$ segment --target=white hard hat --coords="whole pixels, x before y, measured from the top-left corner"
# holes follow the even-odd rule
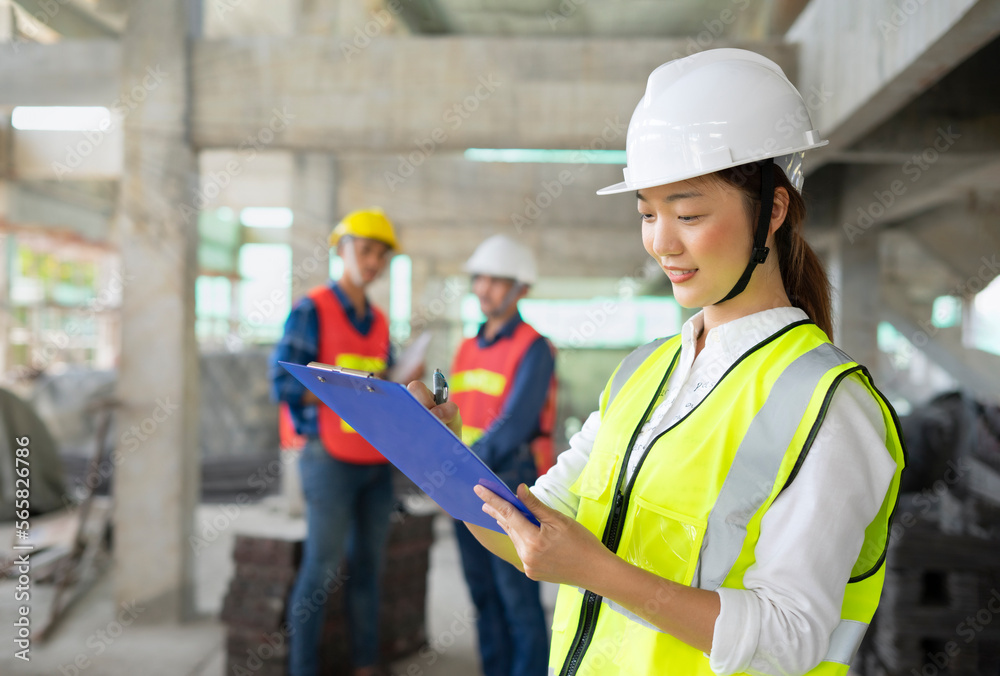
[[[625,181],[600,189],[597,194],[612,194],[672,183],[772,157],[798,191],[802,183],[801,161],[803,151],[826,145],[812,124],[805,102],[777,64],[753,51],[724,48],[705,51],[661,65],[650,74],[645,93],[634,111],[627,131]]]
[[[537,273],[535,258],[531,249],[506,235],[498,234],[485,239],[476,249],[465,265],[465,270],[470,274],[512,279],[528,286],[536,281]]]

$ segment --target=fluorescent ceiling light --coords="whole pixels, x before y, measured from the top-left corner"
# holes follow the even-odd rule
[[[70,131],[89,131],[94,130],[107,131],[111,125],[110,111],[106,107],[18,106],[13,109],[11,120],[14,129],[23,130]]]
[[[284,207],[250,207],[240,210],[240,220],[242,224],[248,227],[265,228],[289,228],[293,221],[293,213],[291,209]]]

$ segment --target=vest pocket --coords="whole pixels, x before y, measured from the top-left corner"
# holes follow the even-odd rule
[[[629,522],[623,535],[623,542],[618,553],[629,562],[662,577],[687,585],[692,582],[707,522],[703,519],[687,516],[651,502],[640,496],[634,496]]]

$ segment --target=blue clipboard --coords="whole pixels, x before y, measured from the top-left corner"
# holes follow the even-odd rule
[[[308,366],[279,362],[284,368],[328,406],[448,513],[455,518],[499,532],[503,532],[494,519],[482,511],[482,501],[473,491],[474,485],[483,485],[516,506],[529,521],[537,525],[537,521],[507,485],[441,421],[416,399],[403,385],[376,378],[370,373],[312,362]]]

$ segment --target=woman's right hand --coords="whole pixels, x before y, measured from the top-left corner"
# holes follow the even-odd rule
[[[440,419],[461,439],[462,433],[462,425],[460,413],[457,405],[452,402],[446,402],[440,405],[435,405],[432,392],[421,382],[414,380],[407,385],[407,389],[418,401],[429,409],[436,416]]]

